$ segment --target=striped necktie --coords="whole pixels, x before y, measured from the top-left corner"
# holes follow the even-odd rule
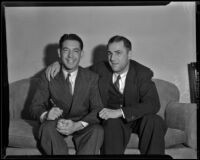
[[[118,75],[117,79],[114,83],[115,88],[120,92],[120,87],[119,80],[122,78],[120,77],[122,76]]]
[[[67,85],[69,89],[70,94],[72,95],[72,85],[70,81],[71,74],[69,73],[66,79]]]

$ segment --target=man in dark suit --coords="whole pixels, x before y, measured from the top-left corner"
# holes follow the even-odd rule
[[[104,142],[102,148],[102,154],[123,154],[130,138],[132,132],[137,133],[139,137],[139,147],[141,154],[164,154],[165,146],[164,138],[167,128],[165,122],[160,116],[156,115],[160,108],[160,104],[157,90],[153,81],[152,82],[153,73],[150,69],[139,63],[133,60],[130,60],[132,51],[131,42],[126,38],[122,36],[113,36],[108,42],[107,46],[108,62],[101,62],[90,67],[90,69],[99,74],[99,88],[101,97],[105,108],[99,112],[99,116],[103,119],[104,135]],[[49,80],[59,71],[60,66],[57,62],[48,67],[46,74]]]
[[[49,82],[46,78],[44,72],[41,77],[38,88],[32,102],[32,104],[30,112],[33,117],[41,121],[41,125],[39,131],[39,142],[45,154],[52,155],[64,155],[68,154],[68,146],[64,139],[67,135],[72,135],[74,141],[77,154],[99,154],[100,148],[103,142],[103,129],[101,125],[99,125],[98,113],[103,107],[98,88],[98,75],[91,71],[78,66],[83,52],[83,43],[80,37],[75,34],[64,34],[59,41],[59,45],[58,54],[60,58],[61,67],[60,72],[56,75],[54,79]]]

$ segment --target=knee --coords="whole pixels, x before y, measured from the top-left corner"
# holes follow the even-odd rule
[[[96,140],[97,138],[97,141],[102,142],[103,142],[104,134],[104,130],[102,126],[98,125],[94,125],[94,127],[93,125],[91,129],[92,135],[93,138],[94,136]]]
[[[105,120],[103,124],[104,128],[105,128],[109,127],[107,128],[113,127],[111,128],[119,126],[121,125],[118,125],[122,123],[120,119],[107,119],[109,120]]]
[[[92,128],[92,130],[93,134],[97,135],[101,137],[103,137],[104,133],[104,130],[102,126],[98,125],[94,125]]]
[[[154,127],[155,128],[163,128],[163,130],[166,130],[166,124],[164,120],[158,115],[146,115],[148,116],[144,116],[144,117],[146,124],[148,124]]]
[[[54,121],[46,121],[41,125],[40,130],[40,132],[50,133],[49,134],[53,132],[55,129],[56,131],[56,122]]]
[[[157,123],[163,123],[164,121],[160,116],[156,115],[146,115],[145,117],[144,115],[144,120],[150,123],[156,124]]]

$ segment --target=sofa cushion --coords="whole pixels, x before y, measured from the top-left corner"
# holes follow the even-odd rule
[[[197,151],[194,149],[187,147],[183,145],[178,145],[174,146],[165,150],[165,154],[170,155],[171,155],[173,159],[197,159]]]
[[[132,133],[128,144],[127,147],[127,149],[132,148],[137,149],[138,147],[139,142],[139,138],[137,134],[133,133]]]
[[[36,136],[39,125],[40,124],[35,121],[25,120],[19,119],[21,120],[12,120],[10,121],[9,130],[9,146],[16,147],[20,147],[24,148],[26,147],[31,148],[31,147],[35,148],[36,146],[36,141],[34,136],[35,136]],[[34,133],[34,135],[32,134]]]
[[[6,155],[10,156],[11,155],[15,155],[13,156],[20,155],[24,155],[22,156],[26,155],[29,156],[36,155],[42,155],[42,152],[36,148],[16,148],[8,147],[6,150]],[[75,153],[75,149],[73,148],[69,148],[68,152],[70,156],[71,155],[74,155]],[[34,157],[33,159],[40,159],[39,157],[37,158]],[[16,159],[18,158],[20,157],[16,157]],[[41,157],[41,159],[45,159],[43,158]],[[28,157],[26,158],[29,159]]]
[[[165,149],[165,153],[166,155],[170,155],[173,159],[197,159],[197,154],[196,150],[193,149],[185,146],[181,144],[174,146],[170,148]],[[130,148],[125,150],[125,154],[140,154],[140,151],[137,149]]]
[[[19,119],[21,120],[12,120],[10,121],[9,132],[9,145],[7,145],[13,147],[26,148],[35,148],[37,145],[37,136],[39,127],[39,123],[36,121],[29,120],[25,120]],[[69,136],[65,138],[66,143],[67,143],[69,148],[74,148],[74,145],[72,141],[72,136]]]
[[[178,129],[168,128],[167,132],[165,136],[165,148],[168,148],[176,145],[185,143],[186,141],[186,135],[184,131]]]
[[[186,142],[186,135],[184,131],[177,129],[168,128],[165,136],[165,148],[169,148],[169,147],[184,143]],[[137,149],[138,148],[139,140],[138,135],[134,133],[132,133],[128,144],[127,146],[128,150],[129,148],[133,148]]]

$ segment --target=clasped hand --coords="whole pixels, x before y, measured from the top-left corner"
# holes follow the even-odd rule
[[[63,111],[62,109],[61,111],[61,109],[57,107],[55,107],[51,108],[51,109],[47,114],[47,120],[54,120],[58,118],[58,117],[62,115]]]
[[[76,131],[75,122],[71,121],[73,120],[59,119],[57,123],[56,129],[58,129],[56,130],[62,134],[67,135],[71,134]],[[62,109],[61,111],[61,109],[57,107],[53,107],[47,114],[47,120],[54,120],[58,118],[62,115],[63,111]]]
[[[73,120],[59,119],[57,123],[56,130],[57,128],[57,131],[64,135],[69,135],[76,131],[75,126],[75,122],[71,121]]]
[[[106,120],[110,118],[117,118],[122,116],[122,113],[120,109],[115,109],[115,110],[107,108],[102,109],[99,113],[99,117]]]

